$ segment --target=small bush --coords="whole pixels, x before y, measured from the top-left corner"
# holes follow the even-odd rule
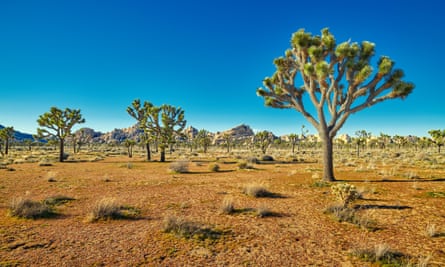
[[[254,167],[246,162],[247,161],[240,161],[237,166],[238,166],[239,169],[253,169]]]
[[[163,231],[166,233],[171,233],[183,238],[189,239],[193,238],[201,241],[208,240],[212,241],[218,239],[223,233],[222,231],[216,230],[209,227],[206,227],[198,223],[188,221],[181,217],[172,216],[168,216],[164,218],[163,225]]]
[[[246,160],[247,163],[254,164],[258,164],[260,163],[258,159],[255,157],[248,157]]]
[[[262,197],[266,197],[274,195],[264,187],[264,186],[256,184],[250,184],[243,187],[243,193],[249,196],[257,198]]]
[[[372,249],[355,249],[350,253],[354,256],[359,258],[364,261],[369,262],[376,263],[380,266],[405,266],[409,261],[409,257],[399,252],[391,250],[387,244],[378,244]]]
[[[54,215],[54,213],[48,205],[44,203],[35,201],[28,199],[18,198],[12,199],[9,209],[10,215],[12,216],[31,219],[40,218],[45,218]]]
[[[426,226],[425,233],[427,237],[435,237],[439,236],[439,232],[437,230],[436,226],[433,224],[429,224]]]
[[[328,208],[327,208],[325,212],[326,214],[330,214],[339,222],[347,222],[358,226],[368,230],[370,231],[374,231],[378,229],[376,225],[376,222],[367,216],[360,216],[355,209],[347,207],[339,206],[332,206]]]
[[[184,160],[180,161],[176,161],[171,163],[169,167],[169,170],[174,173],[187,173],[189,170],[189,162]]]
[[[341,203],[343,207],[347,207],[348,205],[359,197],[359,194],[355,186],[345,183],[341,183],[343,184],[337,184],[332,186],[331,189],[332,192],[340,202]]]
[[[232,197],[225,197],[223,200],[220,210],[221,210],[221,213],[226,214],[230,214],[234,213],[235,209],[233,199]]]
[[[212,164],[210,164],[209,167],[209,171],[214,172],[218,172],[220,170],[220,166],[218,164],[214,163]]]
[[[259,206],[256,210],[256,212],[257,216],[261,218],[266,217],[273,216],[275,213],[270,210],[267,206],[263,205]]]
[[[92,222],[99,220],[112,219],[130,219],[135,218],[141,213],[138,209],[131,207],[127,206],[123,206],[117,203],[117,201],[113,198],[104,198],[96,202],[87,218],[87,221]]]

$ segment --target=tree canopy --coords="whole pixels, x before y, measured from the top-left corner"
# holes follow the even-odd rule
[[[86,119],[82,118],[80,109],[74,109],[66,108],[64,111],[56,107],[51,107],[49,112],[40,115],[37,121],[40,128],[37,129],[37,134],[38,138],[56,138],[59,142],[60,153],[59,156],[59,161],[63,163],[64,157],[64,145],[65,139],[71,135],[71,131],[74,125],[84,123]]]

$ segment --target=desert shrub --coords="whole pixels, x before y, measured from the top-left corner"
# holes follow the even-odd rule
[[[87,221],[93,222],[98,220],[113,219],[129,219],[136,218],[141,212],[137,209],[132,207],[120,205],[114,198],[103,198],[95,203],[92,208],[88,216],[87,217]]]
[[[263,161],[274,161],[274,158],[272,156],[268,155],[263,155],[261,159]]]
[[[333,216],[336,221],[341,222],[345,222],[353,224],[368,230],[370,231],[374,231],[378,229],[376,225],[377,225],[376,221],[372,220],[369,216],[361,216],[357,211],[357,210],[352,208],[340,206],[329,206],[325,211],[326,214],[329,214]]]
[[[256,184],[249,184],[243,187],[243,193],[249,196],[257,198],[262,197],[268,197],[273,195],[273,193],[272,193],[265,188],[264,186]]]
[[[238,166],[239,169],[253,169],[254,167],[246,162],[247,161],[240,161],[237,166]]]
[[[342,184],[337,184],[332,186],[331,189],[332,192],[340,202],[341,203],[343,207],[347,207],[350,203],[357,199],[359,196],[358,192],[355,186],[345,183],[340,183]]]
[[[220,170],[220,166],[218,164],[214,163],[212,164],[210,164],[209,167],[209,171],[216,172],[218,172]]]
[[[219,239],[223,232],[219,230],[216,230],[198,223],[194,222],[188,221],[181,217],[172,216],[168,216],[164,218],[163,225],[163,231],[166,233],[171,233],[177,235],[175,236],[183,237],[187,239],[193,238],[201,241],[208,240],[214,240]]]
[[[439,236],[439,232],[437,230],[436,225],[432,224],[428,224],[425,229],[425,235],[428,237],[435,237]]]
[[[171,172],[178,173],[187,173],[189,170],[189,162],[185,160],[180,160],[182,161],[177,161],[173,162],[169,165],[169,169]]]
[[[259,164],[259,160],[255,157],[248,157],[246,160],[247,163],[254,164]]]
[[[256,210],[256,212],[257,216],[261,218],[266,217],[273,216],[275,213],[271,211],[268,207],[264,205],[260,205]]]
[[[11,201],[9,209],[10,215],[12,216],[32,219],[49,217],[55,214],[50,207],[46,204],[41,202],[35,201],[28,199],[16,198]]]
[[[351,255],[357,257],[362,260],[367,262],[376,263],[380,266],[405,266],[409,261],[409,257],[399,252],[391,250],[387,244],[379,244],[375,245],[373,249],[355,249],[351,251]]]
[[[226,214],[231,214],[235,211],[234,202],[232,197],[225,197],[223,200],[222,204],[220,208],[221,213]]]

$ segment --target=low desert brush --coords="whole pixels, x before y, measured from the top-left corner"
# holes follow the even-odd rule
[[[181,161],[176,161],[171,163],[169,166],[169,170],[174,173],[187,173],[189,170],[189,162],[185,160],[179,160]]]
[[[140,211],[138,209],[131,207],[121,205],[113,198],[103,198],[95,203],[92,208],[89,214],[88,213],[87,221],[92,222],[99,220],[110,219],[130,219],[135,218],[139,215]]]
[[[51,208],[51,207],[44,203],[27,199],[20,198],[16,198],[11,201],[9,208],[10,215],[12,216],[31,219],[40,218],[51,217],[54,213]]]
[[[355,249],[350,253],[354,256],[359,258],[363,261],[380,264],[377,266],[405,266],[409,261],[409,257],[399,252],[391,250],[387,244],[376,244],[373,249]]]
[[[235,211],[234,202],[232,197],[225,197],[223,200],[221,207],[220,206],[221,213],[226,214],[231,214]]]
[[[182,237],[189,239],[193,238],[201,241],[208,240],[213,241],[219,238],[223,233],[222,231],[216,230],[209,227],[204,226],[199,223],[188,221],[181,217],[172,216],[168,216],[164,218],[163,225],[163,231],[166,233],[171,233],[177,236]]]
[[[220,166],[218,164],[214,163],[212,164],[210,164],[209,167],[209,171],[214,172],[218,172],[220,170]]]
[[[249,196],[257,198],[262,197],[267,197],[272,195],[273,194],[264,187],[264,186],[257,184],[247,184],[249,185],[245,185],[243,189],[243,193]]]

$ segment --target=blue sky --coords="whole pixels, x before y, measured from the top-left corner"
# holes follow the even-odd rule
[[[83,125],[104,132],[130,126],[136,122],[125,111],[134,99],[148,100],[156,105],[165,103],[184,108],[188,125],[219,132],[245,122],[256,130],[270,130],[279,135],[299,131],[303,124],[313,132],[312,126],[298,113],[292,110],[277,110],[265,107],[262,98],[256,96],[256,89],[261,86],[264,77],[272,75],[275,70],[273,59],[284,54],[289,45],[291,34],[301,28],[318,35],[323,27],[329,27],[339,43],[350,39],[357,42],[367,40],[376,43],[376,56],[389,55],[405,72],[407,80],[416,83],[415,91],[405,100],[388,101],[353,115],[339,133],[353,133],[357,130],[365,129],[373,133],[428,135],[427,130],[445,128],[445,92],[443,82],[445,55],[443,48],[445,41],[443,12],[445,5],[440,0],[410,1],[288,1],[206,0],[172,1],[92,1],[88,0],[64,1],[37,1],[0,1],[0,124],[28,133],[36,133],[38,115],[50,110],[50,106],[80,108],[87,122]]]

